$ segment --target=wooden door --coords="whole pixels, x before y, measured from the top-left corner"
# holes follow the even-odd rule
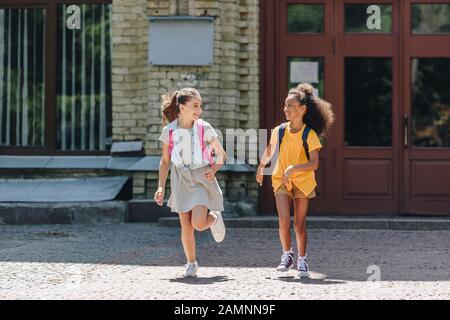
[[[401,190],[405,195],[403,204],[405,212],[413,214],[450,214],[450,59],[450,1],[416,1],[408,0],[402,2],[405,21],[403,25],[403,52],[404,56],[403,65],[403,73],[404,81],[402,91],[405,98],[403,114],[404,118],[403,133],[404,167],[403,172],[404,182]]]
[[[336,0],[335,22],[336,34],[335,75],[334,82],[336,94],[334,100],[336,111],[336,148],[337,152],[336,167],[334,173],[336,177],[334,211],[343,214],[383,214],[398,213],[400,209],[400,162],[401,150],[400,121],[401,117],[400,106],[400,1],[378,1],[374,7],[372,1]],[[370,14],[375,14],[373,21]]]
[[[321,1],[313,0],[281,0],[279,1],[263,1],[263,33],[265,41],[262,64],[263,73],[262,96],[264,112],[262,124],[263,128],[270,129],[286,121],[283,110],[284,101],[289,90],[301,82],[309,82],[317,89],[316,94],[330,101],[333,94],[333,69],[334,27],[333,23],[334,7],[334,0]],[[333,211],[333,143],[333,134],[330,133],[330,137],[325,142],[326,147],[320,152],[320,169],[315,173],[318,185],[316,190],[317,198],[310,202],[310,213],[329,213]],[[261,213],[271,214],[275,212],[274,198],[270,178],[266,176],[261,201]],[[309,76],[301,75],[301,70],[310,72]]]

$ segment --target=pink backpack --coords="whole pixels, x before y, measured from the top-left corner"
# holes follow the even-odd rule
[[[204,127],[203,122],[200,118],[197,122],[197,126],[199,138],[201,146],[202,154],[202,159],[207,159],[211,167],[214,165],[214,160],[211,152],[209,152],[204,141]],[[173,129],[169,129],[169,157],[171,156],[173,148]]]

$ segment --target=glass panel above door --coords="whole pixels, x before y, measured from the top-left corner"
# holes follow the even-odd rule
[[[345,33],[392,33],[392,5],[386,4],[345,4]]]
[[[392,146],[392,58],[366,58],[359,57],[351,58],[347,57],[345,60],[345,146],[378,146],[383,147]]]
[[[416,147],[439,147],[450,148],[450,92],[449,88],[450,78],[450,58],[416,58],[412,60],[412,66],[411,70],[412,78],[412,129],[413,145]]]
[[[288,4],[288,33],[324,33],[324,4]]]
[[[443,34],[450,33],[450,4],[413,4],[412,7],[412,26],[411,26],[413,34]]]

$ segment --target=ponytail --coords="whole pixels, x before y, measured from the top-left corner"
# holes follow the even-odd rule
[[[173,121],[177,118],[180,111],[179,108],[178,100],[177,98],[179,91],[175,91],[172,95],[168,94],[168,93],[162,96],[162,104],[161,108],[162,114],[162,118],[163,124],[164,126],[169,123]]]
[[[163,126],[173,121],[178,118],[180,111],[180,104],[184,104],[189,101],[193,98],[201,99],[200,93],[194,88],[185,88],[175,92],[171,95],[168,93],[162,96],[162,103],[161,107]]]

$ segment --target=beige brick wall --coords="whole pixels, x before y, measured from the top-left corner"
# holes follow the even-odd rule
[[[226,128],[259,128],[259,0],[165,0],[157,1],[148,1],[148,16],[178,15],[213,16],[215,37],[214,46],[214,62],[213,66],[189,67],[148,66],[148,104],[148,132],[145,145],[147,154],[160,154],[161,147],[158,138],[162,128],[160,112],[160,96],[167,91],[172,92],[183,87],[192,86],[198,88],[204,100],[204,112],[202,117],[224,132]]]
[[[112,11],[112,92],[113,110],[112,114],[113,126],[113,141],[138,140],[145,141],[148,129],[148,89],[147,55],[148,49],[148,23],[147,0],[113,0]]]

